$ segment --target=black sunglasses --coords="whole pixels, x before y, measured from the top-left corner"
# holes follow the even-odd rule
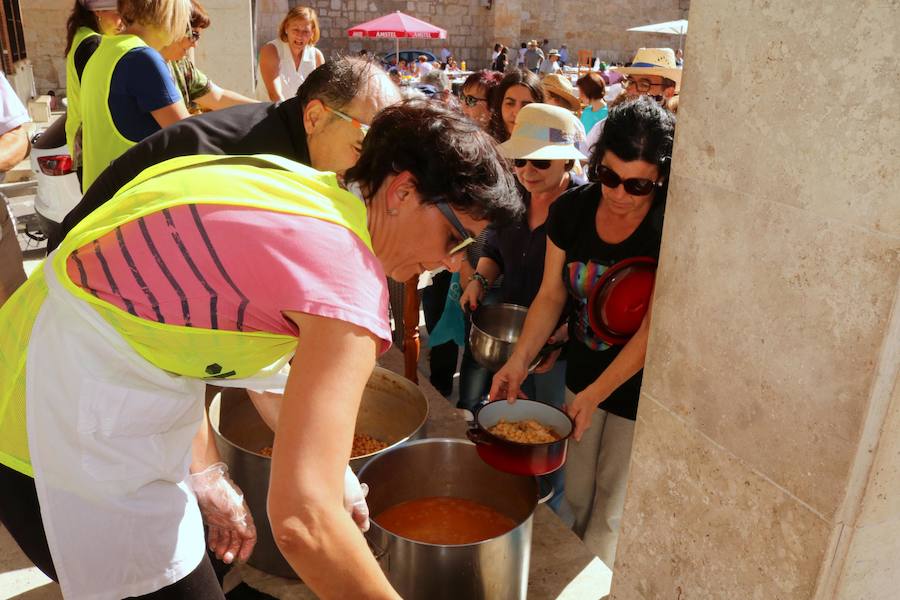
[[[598,180],[605,186],[611,188],[617,188],[621,183],[628,194],[636,196],[646,196],[653,192],[654,188],[661,187],[663,183],[648,179],[640,178],[633,178],[623,179],[614,171],[604,165],[600,165],[598,169]]]
[[[199,31],[197,30],[191,30],[189,34],[189,36],[192,42],[196,42],[200,40],[201,35]]]
[[[472,107],[476,106],[478,102],[483,102],[487,103],[489,100],[472,96],[463,93],[460,95],[460,99],[467,107]]]
[[[526,164],[530,162],[534,168],[541,170],[547,170],[551,165],[552,160],[546,159],[517,159],[519,158],[513,160],[515,167],[522,168],[526,166]]]

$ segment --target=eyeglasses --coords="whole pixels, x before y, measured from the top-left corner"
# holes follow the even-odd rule
[[[189,34],[190,39],[192,42],[196,42],[200,40],[201,35],[200,31],[196,30],[191,30]]]
[[[616,188],[620,185],[623,185],[626,192],[634,196],[646,196],[653,192],[655,188],[662,186],[662,182],[641,178],[633,178],[623,179],[613,170],[601,164],[598,170],[598,178],[601,184],[610,188]]]
[[[662,86],[662,83],[654,83],[649,80],[645,79],[632,79],[630,78],[626,80],[625,85],[626,89],[633,86],[640,92],[644,93],[648,92],[655,86]]]
[[[485,98],[480,98],[463,93],[460,95],[460,99],[467,107],[472,107],[476,106],[478,102],[483,102],[487,103],[489,101]]]
[[[548,169],[551,165],[552,160],[546,159],[520,159],[516,158],[513,162],[516,168],[521,168],[525,167],[527,163],[531,163],[533,167],[540,170],[544,170]]]
[[[359,128],[362,134],[364,138],[370,130],[370,126],[361,122],[361,121],[346,114],[323,103],[324,108],[341,119],[350,122],[354,127]]]
[[[441,201],[434,204],[451,225],[458,235],[461,242],[448,251],[448,256],[452,256],[460,252],[476,241],[465,228],[462,224],[457,216],[446,202]]]

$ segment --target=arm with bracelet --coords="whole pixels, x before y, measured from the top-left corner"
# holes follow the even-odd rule
[[[502,271],[500,265],[492,259],[484,256],[479,259],[476,269],[466,284],[460,299],[460,304],[463,310],[473,310],[477,309],[486,289],[498,278]]]

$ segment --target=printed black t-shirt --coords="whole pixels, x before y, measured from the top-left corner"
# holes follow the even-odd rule
[[[594,182],[565,192],[551,207],[547,223],[547,232],[549,239],[566,253],[563,282],[574,304],[569,321],[570,339],[568,346],[567,387],[576,394],[586,388],[606,369],[621,350],[623,346],[609,346],[594,335],[590,327],[587,302],[594,287],[607,268],[627,258],[647,256],[658,260],[665,203],[661,201],[655,204],[631,236],[616,245],[602,240],[596,232],[595,216],[601,200],[601,186]],[[638,373],[613,392],[599,407],[613,414],[633,420],[636,416],[642,373]]]

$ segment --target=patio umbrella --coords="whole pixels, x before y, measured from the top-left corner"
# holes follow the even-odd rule
[[[679,35],[679,49],[682,49],[683,41],[683,37],[687,31],[688,27],[688,21],[684,19],[666,22],[630,28],[626,31],[649,32]]]
[[[447,34],[446,30],[432,25],[424,21],[401,12],[392,13],[350,28],[346,31],[350,37],[394,38],[396,42],[396,56],[399,63],[399,38],[446,39]]]

